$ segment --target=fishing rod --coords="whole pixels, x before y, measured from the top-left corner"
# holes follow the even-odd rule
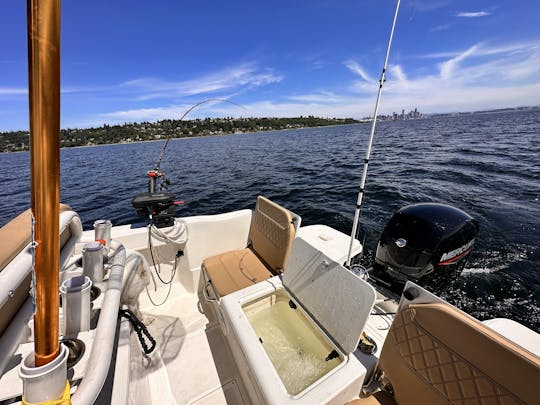
[[[171,130],[161,150],[158,160],[154,169],[147,171],[148,183],[148,193],[138,193],[132,200],[132,205],[140,215],[144,215],[149,219],[149,223],[158,228],[173,226],[175,222],[175,214],[177,205],[183,204],[183,201],[175,201],[175,195],[168,193],[162,191],[170,186],[170,181],[165,178],[165,173],[160,170],[160,168],[165,152],[170,140],[175,133],[184,118],[193,110],[203,104],[215,101],[222,102],[226,102],[244,108],[243,106],[225,99],[213,98],[209,98],[194,104],[187,109]],[[159,191],[156,190],[158,181],[162,181],[159,185]]]
[[[381,96],[383,86],[386,79],[386,72],[392,41],[400,4],[400,0],[397,0],[397,2],[391,29],[384,62],[379,82],[378,92],[375,104],[369,140],[364,161],[363,171],[361,179],[353,223],[346,264],[350,269],[352,250],[354,241],[357,230],[360,214],[368,168],[377,119],[377,115]]]
[[[201,105],[207,103],[215,101],[221,102],[225,102],[243,108],[245,108],[241,105],[233,102],[229,100],[216,98],[210,98],[196,103],[187,109],[177,122],[175,127],[170,131],[169,135],[164,144],[162,148],[160,153],[159,158],[154,169],[147,172],[147,176],[149,177],[149,193],[156,193],[156,180],[165,176],[165,173],[160,171],[160,166],[164,156],[167,147],[173,135],[183,121],[184,118],[192,111]],[[166,188],[171,183],[165,178],[160,188]]]

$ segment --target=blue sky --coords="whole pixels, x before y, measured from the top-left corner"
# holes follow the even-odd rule
[[[242,108],[226,103],[210,103],[190,114],[188,118],[212,116],[291,116],[307,115],[360,118],[371,114],[395,3],[390,0],[187,1],[159,0],[63,0],[62,9],[62,127],[82,127],[179,117],[189,106],[204,99],[219,97],[241,104]],[[386,113],[417,108],[425,113],[461,111],[540,104],[540,2],[534,0],[512,1],[402,0],[380,111]],[[0,130],[28,129],[26,2],[22,0],[2,0],[0,20]]]

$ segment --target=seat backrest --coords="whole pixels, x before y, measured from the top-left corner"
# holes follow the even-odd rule
[[[26,250],[31,241],[32,230],[31,215],[31,210],[27,209],[0,229],[0,272],[4,271],[13,271],[13,264],[9,265],[21,254],[28,254]],[[31,261],[28,261],[28,266],[18,266],[15,271],[19,273],[18,278],[21,282],[16,282],[17,278],[12,278],[14,285],[9,287],[9,295],[4,296],[0,293],[0,335],[2,334],[13,317],[25,301],[28,295],[32,278],[32,274]],[[70,243],[69,249],[75,242],[69,240],[73,238],[73,229],[77,227],[81,228],[75,237],[79,239],[82,228],[77,216],[78,221],[73,227],[68,224],[62,227],[60,234],[60,247],[61,253],[66,246]],[[60,214],[72,210],[69,206],[64,204],[60,204]]]
[[[502,404],[537,403],[538,399],[540,376],[540,358],[529,352],[495,332],[485,325],[444,302],[433,304],[414,304],[397,314],[383,346],[379,366],[383,374],[382,382],[391,384],[396,402],[401,405],[426,403],[433,404],[497,403]]]
[[[259,256],[276,274],[283,272],[284,267],[291,250],[295,234],[295,229],[291,213],[284,208],[262,196],[258,196],[255,210],[253,215],[249,233],[249,238],[252,248]]]
[[[0,251],[0,271],[2,271],[11,260],[16,256],[30,243],[31,237],[31,220],[30,209],[22,213],[1,228],[0,229],[0,245],[2,248]]]

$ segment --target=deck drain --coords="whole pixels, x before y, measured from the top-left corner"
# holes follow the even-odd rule
[[[90,293],[90,297],[91,301],[93,301],[99,297],[101,293],[101,289],[98,287],[94,285],[92,285]]]
[[[74,367],[80,360],[83,356],[85,352],[85,344],[82,340],[75,338],[64,338],[60,341],[67,347],[68,351],[67,368],[70,369]]]

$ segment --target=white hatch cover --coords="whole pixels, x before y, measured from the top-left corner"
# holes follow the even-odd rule
[[[376,294],[372,286],[336,262],[332,260],[307,242],[299,235],[295,240],[283,276],[283,283],[288,290],[346,354],[353,352],[356,348],[361,334],[375,302]]]

